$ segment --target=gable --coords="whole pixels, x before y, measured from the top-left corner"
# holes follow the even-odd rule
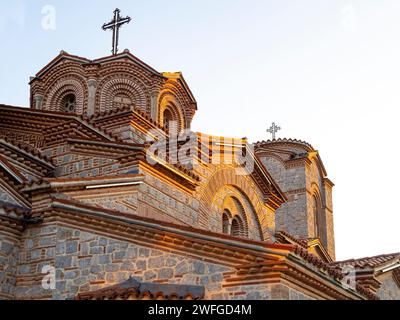
[[[20,205],[20,203],[15,197],[11,195],[11,193],[7,190],[0,184],[0,201],[3,202],[15,205]]]
[[[54,169],[54,164],[37,150],[8,140],[0,139],[0,175],[14,186],[21,186],[24,184],[33,180],[40,179],[46,176],[52,176]]]
[[[63,61],[74,61],[80,63],[87,63],[91,61],[87,59],[82,57],[71,55],[64,51],[61,51],[59,55],[58,55],[39,71],[36,75],[36,79],[42,77],[50,70]],[[32,81],[31,82],[35,80],[34,78],[30,80]]]
[[[110,142],[99,142],[81,139],[67,139],[66,141],[51,148],[46,151],[50,154],[54,154],[53,161],[57,164],[56,173],[56,177],[65,176],[78,176],[85,177],[106,175],[115,174],[122,167],[120,161],[123,156],[127,156],[142,151],[143,147],[138,145]]]
[[[29,203],[27,199],[20,194],[19,190],[15,186],[11,184],[2,177],[0,172],[0,202],[13,205],[14,206],[29,208]]]
[[[40,110],[34,110],[25,108],[2,105],[0,105],[0,139],[4,139],[9,140],[20,148],[24,149],[28,148],[30,153],[34,153],[38,157],[42,157],[41,152],[47,145],[51,145],[70,137],[77,137],[100,141],[116,141],[117,139],[104,132],[100,129],[94,126],[84,119],[73,114],[69,114],[57,112],[51,112]]]

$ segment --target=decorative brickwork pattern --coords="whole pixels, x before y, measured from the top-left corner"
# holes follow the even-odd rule
[[[113,108],[114,99],[118,94],[126,96],[130,99],[132,108],[139,109],[145,112],[149,112],[150,108],[150,97],[148,93],[146,95],[146,88],[139,79],[134,79],[127,75],[122,74],[118,75],[113,74],[113,75],[103,79],[98,88],[100,96],[99,105],[100,109],[95,112],[102,112],[107,111]]]

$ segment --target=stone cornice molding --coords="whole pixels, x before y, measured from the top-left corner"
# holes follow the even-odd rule
[[[257,142],[254,144],[256,148],[267,146],[278,145],[289,145],[287,146],[294,145],[299,145],[306,149],[308,151],[315,151],[311,144],[307,143],[307,142],[295,139],[287,138],[278,138],[280,139],[273,140],[261,141]]]
[[[55,191],[59,192],[63,190],[76,190],[88,188],[105,187],[109,186],[110,187],[118,185],[125,185],[129,183],[138,183],[143,181],[144,176],[140,174],[133,174],[131,175],[119,175],[102,177],[86,178],[65,178],[67,179],[58,178],[50,179],[52,178],[43,179],[39,181],[34,181],[30,183],[26,184],[22,191],[27,192],[36,192],[51,189]]]
[[[68,200],[58,199],[53,199],[51,206],[55,211],[43,213],[44,218],[64,212],[68,215],[72,215],[82,223],[86,224],[86,228],[96,228],[100,227],[111,236],[123,237],[127,237],[144,245],[154,245],[180,253],[184,252],[193,256],[205,258],[215,263],[224,264],[229,266],[246,263],[252,263],[266,259],[279,260],[278,256],[283,252],[292,246],[270,244],[246,239],[241,239],[194,228],[176,225],[164,222],[161,225],[158,221],[129,214],[85,205]],[[220,260],[224,255],[225,261]]]

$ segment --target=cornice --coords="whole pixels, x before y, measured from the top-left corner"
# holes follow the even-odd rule
[[[4,114],[0,119],[0,120],[4,121],[6,115],[19,120],[19,123],[34,123],[38,126],[37,130],[39,134],[44,134],[52,142],[52,136],[56,136],[56,134],[60,134],[61,130],[70,129],[84,128],[93,134],[93,137],[108,141],[118,141],[118,138],[105,132],[94,124],[88,122],[87,118],[74,114],[61,112],[42,110],[31,109],[19,107],[0,105],[0,113]]]
[[[307,142],[301,140],[288,138],[278,138],[280,139],[271,140],[261,141],[254,143],[256,149],[257,148],[265,146],[280,145],[278,144],[285,145],[299,145],[306,148],[309,151],[315,151],[315,150],[312,146],[312,145]]]
[[[4,188],[7,192],[11,194],[18,203],[26,207],[30,207],[30,200],[28,196],[22,192],[21,193],[23,185],[15,182],[6,176],[2,170],[0,170],[0,186]]]
[[[261,242],[237,238],[190,227],[182,226],[164,222],[161,225],[159,221],[119,212],[85,205],[66,200],[58,199],[53,199],[52,205],[53,211],[44,214],[44,220],[46,220],[46,216],[57,215],[64,213],[68,215],[59,218],[66,223],[78,223],[86,228],[93,228],[97,231],[101,229],[109,236],[128,239],[143,245],[152,245],[176,252],[180,254],[184,253],[201,259],[205,258],[216,263],[225,264],[230,266],[238,264],[249,263],[260,261],[264,259],[277,260],[280,253],[291,247],[283,245],[266,244]],[[221,256],[224,256],[224,261],[221,261]]]
[[[158,77],[162,78],[163,76],[162,74],[129,52],[129,50],[123,50],[125,51],[121,53],[116,55],[112,55],[92,60],[88,63],[106,64],[104,63],[115,61],[117,60],[128,59],[143,68],[148,71],[152,74]]]
[[[83,64],[84,63],[89,63],[90,61],[89,59],[82,57],[77,56],[75,55],[71,55],[64,51],[61,51],[59,55],[57,56],[52,60],[36,74],[36,76],[32,79],[30,83],[35,80],[40,78],[41,77],[50,69],[58,63],[64,59]]]
[[[85,178],[47,178],[37,181],[33,181],[26,184],[22,191],[26,192],[30,192],[50,189],[54,189],[55,191],[59,192],[64,189],[72,190],[77,189],[91,187],[89,188],[94,188],[97,186],[107,187],[107,185],[114,186],[118,184],[126,184],[132,182],[139,182],[143,181],[144,176],[140,174],[130,174],[126,175],[120,175],[108,176]]]
[[[0,144],[18,154],[26,158],[30,159],[30,161],[40,164],[40,166],[52,171],[55,167],[50,158],[44,155],[38,150],[25,144],[18,142],[6,137],[3,138],[0,138]]]

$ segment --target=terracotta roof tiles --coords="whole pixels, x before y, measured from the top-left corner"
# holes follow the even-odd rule
[[[309,242],[305,239],[300,239],[284,231],[277,231],[275,235],[277,242],[282,243],[286,243],[289,241],[287,240],[294,242],[300,246],[306,249],[307,249],[307,242]]]
[[[347,265],[354,266],[354,267],[363,269],[368,268],[374,268],[385,263],[395,259],[397,258],[400,259],[400,253],[395,253],[391,254],[384,254],[376,256],[371,257],[367,257],[356,259],[352,259],[341,261],[339,261],[331,263],[332,266],[337,267],[341,267]]]
[[[119,107],[104,111],[95,113],[91,116],[88,118],[87,118],[89,121],[97,118],[110,116],[113,115],[118,114],[123,112],[132,111],[131,107],[129,106],[122,106],[124,107]]]
[[[18,206],[8,203],[1,201],[0,202],[0,208],[4,210],[4,211],[8,216],[16,218],[16,217],[21,218],[23,218],[31,215],[31,209],[26,208]]]
[[[87,121],[95,121],[102,118],[106,118],[112,116],[122,113],[132,111],[130,112],[135,113],[150,123],[155,127],[161,129],[165,131],[166,129],[160,125],[155,121],[147,114],[144,112],[140,110],[132,110],[130,106],[123,106],[125,107],[120,107],[113,109],[101,112],[98,112],[93,115],[89,118],[87,118]],[[96,125],[96,127],[101,127],[98,125]]]
[[[0,141],[3,140],[7,143],[12,145],[23,151],[44,161],[53,166],[52,160],[48,157],[44,155],[37,149],[27,144],[25,144],[19,141],[17,141],[8,137],[1,137]]]
[[[109,300],[118,299],[127,300],[133,297],[136,299],[142,299],[146,296],[151,299],[163,299],[167,300],[172,299],[191,299],[196,300],[203,299],[205,294],[205,286],[172,284],[146,283],[142,283],[132,278],[131,278],[124,282],[113,286],[90,292],[78,294],[74,300]]]

